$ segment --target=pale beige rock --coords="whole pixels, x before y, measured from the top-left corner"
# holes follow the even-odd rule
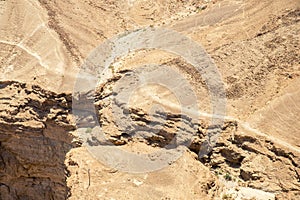
[[[112,0],[88,1],[66,0],[53,1],[41,0],[0,0],[0,182],[0,199],[202,199],[296,199],[300,196],[299,95],[299,1],[291,0],[216,0],[210,1],[186,0],[139,0],[117,1]],[[163,107],[171,118],[167,120],[168,125],[160,134],[157,130],[140,132],[144,137],[129,137],[123,134],[116,125],[109,107],[112,101],[97,99],[96,103],[105,134],[111,142],[126,150],[137,153],[147,153],[163,147],[173,138],[177,129],[182,128],[186,134],[194,135],[183,156],[159,171],[141,174],[131,174],[112,169],[96,160],[82,144],[82,138],[78,132],[70,133],[74,128],[74,118],[71,114],[71,94],[79,68],[92,50],[105,40],[125,31],[148,26],[156,26],[173,29],[200,43],[208,52],[216,64],[224,82],[227,98],[227,114],[221,135],[216,146],[210,154],[198,160],[197,155],[209,131],[209,118],[211,114],[211,100],[204,81],[187,62],[178,56],[158,50],[135,52],[118,60],[110,74],[117,74],[119,70],[133,69],[147,63],[164,64],[173,68],[189,81],[193,90],[198,96],[201,120],[197,120],[187,114],[191,121],[178,122],[179,104],[174,95],[164,88],[151,85],[137,90],[130,103],[131,116],[137,125],[148,127],[146,121],[162,123],[162,117],[151,118],[148,111],[151,104],[155,103]],[[103,82],[105,90],[97,94],[101,96],[112,96],[112,88],[118,79]],[[94,124],[95,118],[87,113],[81,125]],[[157,92],[156,97],[150,95]],[[132,133],[138,132],[132,128]]]

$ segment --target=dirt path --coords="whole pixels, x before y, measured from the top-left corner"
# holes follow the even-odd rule
[[[46,64],[43,61],[41,57],[38,53],[32,51],[23,45],[22,46],[22,41],[19,43],[15,43],[3,40],[0,40],[0,43],[6,44],[19,47],[20,48],[29,54],[33,57],[37,59],[40,65],[46,69],[47,69],[51,68]]]
[[[156,96],[152,95],[149,92],[151,91],[148,91],[148,97],[152,98],[153,102],[164,106],[170,109],[171,110],[175,110],[180,111],[181,109],[183,113],[186,113],[193,117],[202,116],[200,117],[211,118],[217,118],[225,120],[236,121],[242,128],[255,134],[256,135],[265,137],[270,140],[289,149],[294,151],[298,153],[300,153],[300,148],[294,146],[289,143],[286,142],[281,139],[275,137],[262,132],[259,130],[252,128],[250,124],[247,122],[242,121],[232,116],[219,116],[215,115],[205,112],[192,110],[190,109],[182,108],[176,104],[175,104],[164,99],[158,98]]]

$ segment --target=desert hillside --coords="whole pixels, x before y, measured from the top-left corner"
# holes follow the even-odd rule
[[[298,200],[300,195],[300,61],[300,0],[294,0],[115,0],[0,0],[0,199],[6,200],[41,199],[162,199],[166,200],[217,199]]]

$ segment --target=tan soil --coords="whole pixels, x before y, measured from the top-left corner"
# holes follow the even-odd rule
[[[38,0],[0,0],[0,199],[285,199],[298,199],[300,195],[300,134],[299,123],[300,93],[298,87],[300,83],[300,47],[300,2],[296,0],[178,0],[134,0],[122,1],[106,0],[94,1],[58,0],[54,1]],[[112,77],[119,77],[103,83],[96,92],[96,104],[98,117],[106,136],[111,142],[127,151],[143,153],[159,150],[174,138],[174,134],[179,128],[193,135],[193,139],[180,158],[158,171],[136,174],[113,169],[97,160],[82,143],[72,114],[71,95],[80,67],[91,52],[105,40],[126,31],[148,26],[161,27],[175,30],[201,44],[217,66],[225,86],[227,100],[225,122],[215,148],[200,160],[197,155],[204,145],[205,138],[210,135],[211,100],[205,83],[190,65],[179,56],[157,50],[141,50],[118,60],[113,65]],[[160,118],[151,117],[150,108],[153,103],[160,105],[168,115],[166,127],[141,139],[133,135],[124,137],[115,122],[111,110],[113,91],[126,70],[133,70],[146,63],[166,64],[186,78],[197,96],[200,119],[194,119],[192,114],[184,116],[189,120],[178,123],[178,99],[166,88],[155,85],[149,85],[136,91],[131,97],[129,106],[130,116],[136,124],[151,128],[145,121],[161,123]],[[139,131],[133,128],[132,133]]]

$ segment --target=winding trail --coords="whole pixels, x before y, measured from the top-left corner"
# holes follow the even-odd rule
[[[196,111],[191,109],[183,108],[182,108],[177,104],[169,102],[165,100],[159,98],[149,93],[149,97],[151,97],[153,101],[166,107],[172,109],[176,109],[180,111],[180,110],[184,113],[186,113],[193,117],[198,117],[200,116],[208,118],[214,118],[224,120],[236,121],[242,128],[255,134],[266,138],[293,151],[299,153],[300,153],[300,148],[298,148],[280,139],[262,132],[259,130],[252,128],[249,123],[240,120],[232,116],[226,116],[216,115],[200,111]]]
[[[40,65],[47,69],[49,69],[49,66],[43,62],[41,57],[35,52],[32,51],[23,45],[19,43],[15,43],[3,40],[0,40],[0,43],[6,44],[19,47],[20,48],[25,51],[32,56],[38,60]]]

